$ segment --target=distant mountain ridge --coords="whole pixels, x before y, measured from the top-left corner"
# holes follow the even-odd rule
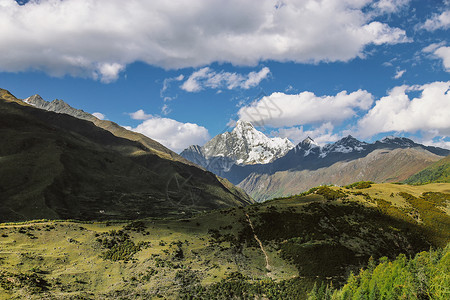
[[[320,184],[347,184],[361,180],[369,180],[379,182],[402,181],[445,156],[450,155],[450,150],[419,144],[408,138],[389,136],[372,143],[363,142],[349,135],[333,143],[321,147],[309,136],[294,147],[288,143],[276,143],[285,147],[277,147],[271,145],[268,138],[263,133],[258,131],[249,123],[238,121],[236,128],[232,131],[216,136],[204,146],[191,146],[181,153],[183,157],[229,180],[242,188],[253,197],[258,200],[265,200],[277,196],[286,196],[304,191]],[[255,144],[259,146],[262,144],[273,151],[269,159],[249,160],[253,153],[261,153],[257,150],[252,150]],[[252,139],[252,135],[257,136],[260,143],[245,142]],[[240,134],[240,132],[249,132],[252,134]]]
[[[350,135],[334,143],[320,147],[309,137],[300,143],[283,156],[267,164],[261,164],[238,166],[240,165],[233,165],[228,172],[220,174],[224,177],[228,179],[235,184],[239,184],[252,173],[263,174],[272,174],[282,171],[290,171],[315,170],[328,167],[338,162],[342,162],[349,161],[366,157],[370,153],[378,149],[397,149],[418,148],[423,149],[433,155],[444,156],[450,154],[450,150],[418,144],[407,138],[395,137],[387,137],[379,141],[372,143],[361,142]]]

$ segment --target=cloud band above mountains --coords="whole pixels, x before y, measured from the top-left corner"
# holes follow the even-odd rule
[[[54,76],[71,75],[98,79],[104,82],[115,81],[128,64],[138,61],[165,68],[176,68],[204,66],[214,62],[227,62],[237,65],[255,65],[264,60],[287,61],[306,63],[345,61],[364,56],[364,50],[367,45],[395,44],[409,41],[404,30],[373,20],[375,9],[379,12],[391,12],[408,1],[368,1],[355,0],[289,1],[277,2],[270,0],[241,1],[237,0],[150,1],[138,0],[123,1],[115,0],[69,0],[59,1],[49,0],[31,1],[21,6],[13,0],[0,0],[0,71],[11,72],[33,70],[41,70]],[[388,2],[389,6],[373,5]]]

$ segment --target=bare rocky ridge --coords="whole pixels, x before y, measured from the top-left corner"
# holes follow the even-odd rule
[[[61,100],[56,99],[51,102],[45,101],[40,95],[34,95],[22,101],[37,108],[62,114],[66,114],[80,119],[89,121],[95,124],[95,125],[112,133],[116,136],[139,142],[155,154],[163,158],[182,162],[188,164],[192,164],[189,160],[185,159],[176,153],[148,137],[138,133],[127,130],[115,123],[107,120],[101,120],[90,114],[82,110],[71,107],[70,105]]]

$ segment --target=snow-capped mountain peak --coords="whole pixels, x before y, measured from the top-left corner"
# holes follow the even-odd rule
[[[303,152],[303,156],[305,157],[309,155],[313,152],[318,152],[319,149],[320,151],[320,146],[314,140],[308,136],[307,138],[306,138],[296,146],[294,150],[296,154],[298,151]]]
[[[227,161],[227,168],[231,167],[229,161],[239,165],[256,164],[265,164],[285,155],[294,145],[286,138],[281,138],[277,137],[273,138],[268,137],[262,132],[258,130],[249,122],[238,120],[235,127],[231,132],[226,132],[218,135],[201,147],[201,152],[204,156],[205,160],[204,167],[212,169],[213,172],[227,171],[229,170],[215,170],[216,167],[222,168],[223,166],[217,162],[218,158],[222,158]],[[182,152],[182,156],[188,159],[196,152],[196,162],[199,162],[198,155],[200,152],[199,148],[189,148]]]
[[[308,136],[307,138],[303,140],[300,144],[305,146],[314,147],[320,147],[318,143],[316,143],[313,139]]]
[[[331,153],[338,153],[336,152],[343,153],[359,152],[364,151],[364,150],[367,143],[358,140],[349,134],[347,137],[345,137],[338,141],[332,144],[328,144],[324,146],[321,150],[321,155],[320,153],[319,157],[323,158],[330,154]]]

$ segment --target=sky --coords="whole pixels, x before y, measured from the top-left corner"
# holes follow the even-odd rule
[[[187,1],[103,0],[40,0],[26,1],[0,0],[0,86],[22,99],[38,93],[48,102],[60,98],[72,106],[149,136],[178,153],[191,144],[202,145],[215,135],[230,130],[238,119],[249,121],[269,136],[287,137],[295,144],[309,136],[321,145],[336,141],[349,134],[363,141],[372,142],[388,135],[407,137],[424,144],[450,148],[450,0],[191,0]]]

